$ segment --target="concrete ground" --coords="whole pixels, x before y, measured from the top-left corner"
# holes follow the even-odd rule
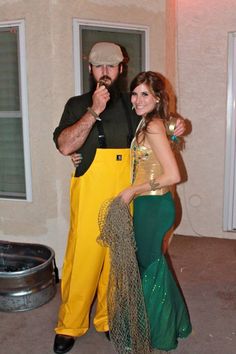
[[[213,238],[204,238],[181,236],[175,235],[168,252],[185,297],[189,310],[193,327],[193,331],[190,337],[184,340],[180,340],[178,348],[170,353],[177,354],[236,354],[236,241]],[[57,313],[60,300],[59,285],[57,294],[50,302],[34,310],[15,313],[0,312],[0,354],[53,354],[54,329],[57,319]],[[75,344],[69,354],[116,354],[111,344],[102,333],[96,333],[91,323],[90,331],[84,336],[76,340]]]

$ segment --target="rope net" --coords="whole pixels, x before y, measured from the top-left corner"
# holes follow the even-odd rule
[[[108,288],[108,312],[110,336],[118,354],[146,354],[150,353],[149,332],[149,328],[144,301],[140,276],[135,252],[136,248],[133,230],[132,216],[127,205],[118,197],[112,200],[105,201],[100,210],[98,219],[100,231],[100,234],[97,240],[101,245],[106,246],[110,248],[111,265]],[[159,351],[154,352],[159,354]]]

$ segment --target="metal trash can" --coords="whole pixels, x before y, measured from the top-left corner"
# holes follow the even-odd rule
[[[56,293],[56,283],[59,281],[58,276],[58,272],[55,261],[55,253],[50,247],[39,244],[35,244],[11,242],[0,241],[0,311],[8,312],[27,311],[38,307],[48,302]]]

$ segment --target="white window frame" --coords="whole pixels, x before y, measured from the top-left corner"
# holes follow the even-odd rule
[[[80,45],[81,41],[80,34],[80,27],[85,25],[93,27],[101,27],[126,30],[132,30],[143,31],[145,36],[145,44],[144,42],[145,51],[144,56],[145,66],[144,70],[149,70],[150,65],[149,54],[149,27],[135,24],[127,24],[112,22],[105,22],[90,20],[83,20],[74,18],[73,21],[73,35],[74,57],[74,61],[75,83],[75,94],[78,95],[82,94],[81,75],[82,70],[81,66],[82,62],[81,61],[81,50]]]
[[[14,201],[21,202],[32,202],[32,187],[31,164],[30,154],[29,131],[28,106],[28,94],[27,83],[26,60],[25,32],[25,20],[17,20],[15,21],[10,21],[0,22],[0,28],[7,27],[18,27],[19,33],[19,48],[18,52],[19,58],[19,63],[18,67],[20,80],[19,79],[20,91],[21,113],[22,120],[23,138],[24,161],[25,177],[26,195],[26,199],[8,198],[1,197],[0,200]],[[9,112],[6,112],[5,116],[9,115]]]
[[[225,172],[224,191],[224,204],[223,227],[224,231],[236,231],[236,32],[228,32],[228,72],[227,95],[227,115],[226,138]]]

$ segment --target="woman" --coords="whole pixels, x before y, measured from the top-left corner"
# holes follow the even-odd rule
[[[164,236],[173,225],[175,218],[175,207],[169,187],[180,182],[180,173],[166,133],[165,124],[168,119],[168,96],[165,90],[164,80],[160,74],[149,71],[138,74],[131,83],[131,101],[136,112],[142,118],[131,146],[133,158],[133,184],[119,194],[121,198],[127,205],[134,199],[134,213],[133,217],[134,233],[137,249],[137,257],[141,278],[146,308],[150,329],[151,345],[153,349],[168,351],[177,347],[177,339],[188,336],[192,330],[187,309],[181,293],[171,273],[162,250],[162,244]]]

